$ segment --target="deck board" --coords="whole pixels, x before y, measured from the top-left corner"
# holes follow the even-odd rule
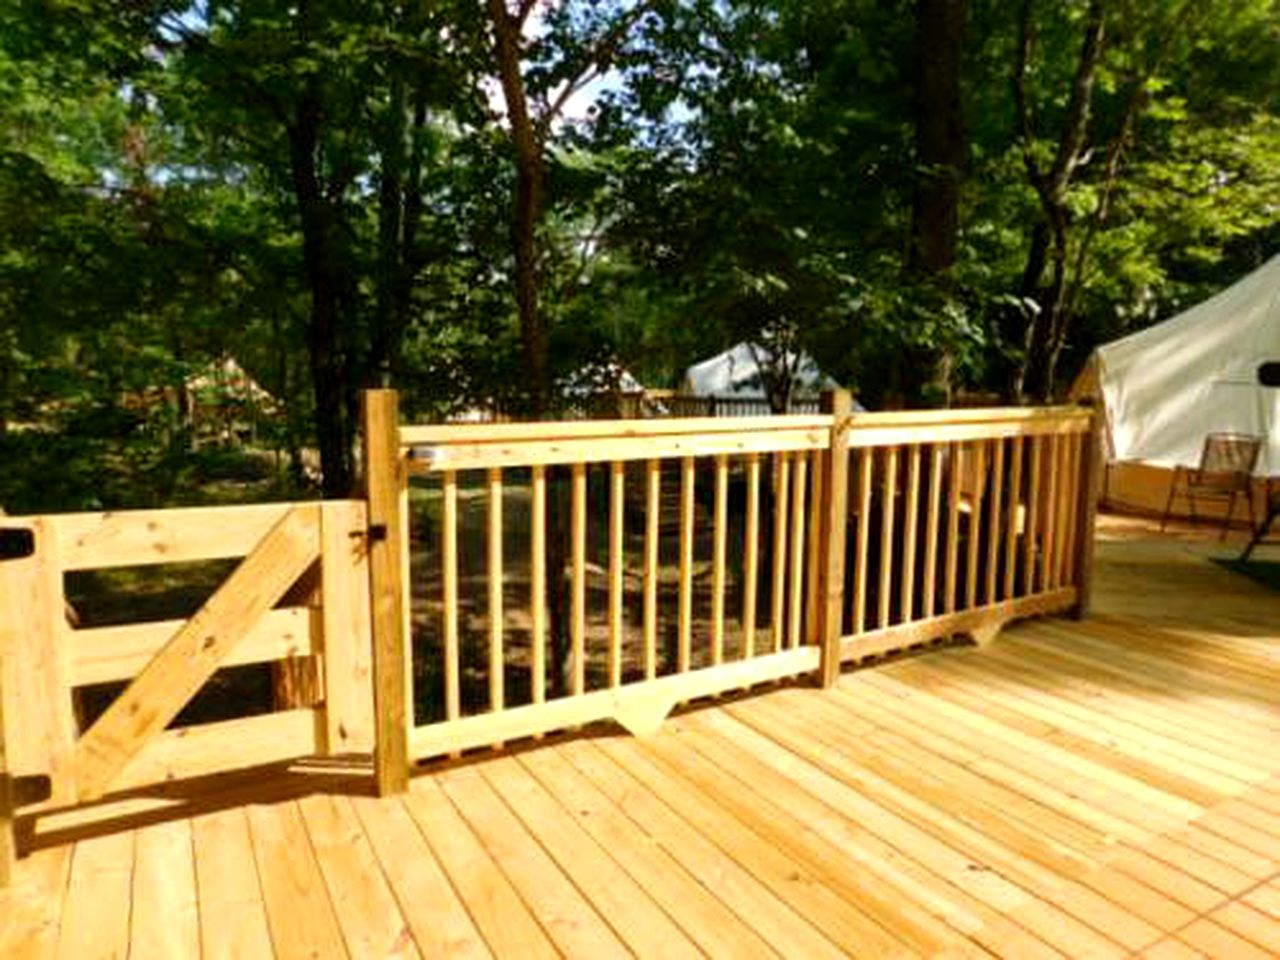
[[[833,691],[791,685],[691,709],[645,739],[588,730],[419,772],[405,797],[373,798],[356,778],[271,785],[244,780],[193,805],[137,799],[54,816],[35,826],[34,850],[19,863],[16,883],[0,895],[0,955],[7,957],[574,956],[895,957],[1269,957],[1280,949],[1280,597],[1206,560],[1212,545],[1131,537],[1101,544],[1093,616],[1081,622],[1051,618],[1016,625],[985,648],[949,648],[844,674]]]

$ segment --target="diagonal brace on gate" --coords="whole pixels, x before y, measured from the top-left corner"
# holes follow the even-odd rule
[[[134,757],[159,735],[220,666],[226,657],[320,555],[320,512],[318,504],[294,506],[275,524],[201,609],[174,634],[122,693],[77,742],[74,765],[78,798],[89,802],[102,796]]]

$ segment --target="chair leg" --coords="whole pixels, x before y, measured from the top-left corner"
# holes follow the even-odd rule
[[[1181,471],[1176,468],[1171,482],[1164,512],[1161,523],[1161,532],[1165,531],[1171,512],[1177,489],[1178,481],[1181,476]]]
[[[1237,492],[1233,489],[1229,496],[1226,514],[1221,528],[1219,540],[1221,542],[1225,541],[1234,513],[1234,508],[1237,497]]]
[[[1185,496],[1188,499],[1190,519],[1193,528],[1198,528],[1198,518],[1195,507],[1195,497],[1193,488],[1188,482]]]

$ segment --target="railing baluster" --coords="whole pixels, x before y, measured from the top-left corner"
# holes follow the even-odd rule
[[[943,467],[942,445],[934,442],[931,446],[930,457],[930,471],[926,528],[925,560],[923,577],[922,618],[929,618],[936,614],[936,585],[938,550],[939,520],[941,500],[941,483]]]
[[[774,545],[771,608],[771,626],[774,652],[781,651],[784,645],[785,627],[785,595],[787,540],[787,517],[790,471],[789,454],[780,452],[776,457],[774,520]]]
[[[829,540],[824,540],[824,487],[826,480],[828,452],[813,451],[808,483],[806,525],[806,543],[805,594],[802,602],[803,642],[807,645],[816,645],[820,643],[821,616],[819,611],[823,602],[823,567],[826,561],[825,554],[831,545]]]
[[[1073,434],[1065,436],[1062,478],[1062,504],[1060,531],[1060,561],[1056,576],[1057,586],[1067,585],[1074,555],[1074,538],[1079,488],[1079,446],[1080,434]]]
[[[572,514],[571,527],[572,549],[572,628],[571,633],[572,655],[572,676],[571,689],[573,694],[579,695],[585,692],[586,626],[586,602],[585,573],[587,494],[587,468],[585,463],[574,463],[572,475]]]
[[[1018,513],[1020,498],[1024,449],[1024,437],[1015,435],[1012,439],[1011,454],[1011,472],[1006,524],[1005,565],[1003,583],[1003,595],[1005,599],[1012,599],[1015,592],[1015,578],[1017,563],[1018,523]],[[1024,509],[1023,519],[1025,524],[1026,513]]]
[[[1066,476],[1066,502],[1064,530],[1063,567],[1059,576],[1059,584],[1074,585],[1074,568],[1077,546],[1079,497],[1083,481],[1081,474],[1083,459],[1082,455],[1084,434],[1072,434],[1069,438]]]
[[[612,461],[610,470],[609,602],[608,615],[609,645],[609,680],[611,688],[619,686],[622,680],[623,636],[623,545],[625,510],[625,464],[621,461]]]
[[[1030,437],[1028,454],[1030,471],[1024,528],[1024,550],[1023,595],[1030,596],[1037,592],[1038,581],[1036,575],[1036,545],[1039,532],[1040,516],[1039,504],[1042,440],[1041,436]]]
[[[545,702],[546,682],[546,479],[545,467],[537,465],[532,468],[531,555],[531,635],[530,639],[531,689],[533,703]]]
[[[656,678],[657,646],[657,592],[659,568],[661,472],[661,461],[652,458],[646,462],[647,483],[646,528],[644,581],[644,667],[646,680]]]
[[[695,460],[691,457],[684,457],[682,462],[680,533],[679,595],[678,602],[678,672],[685,673],[691,668],[693,591],[692,576],[694,547],[695,495]]]
[[[871,496],[873,480],[874,448],[863,448],[858,451],[859,467],[857,537],[855,548],[855,581],[853,630],[855,634],[865,632],[867,621],[867,591],[869,555]]]
[[[744,581],[742,623],[743,635],[743,656],[748,659],[754,655],[757,610],[758,582],[758,554],[761,464],[759,455],[752,453],[747,458],[747,500],[744,549]]]
[[[902,572],[901,599],[901,622],[910,622],[914,617],[915,577],[917,546],[917,536],[921,455],[920,444],[909,445],[908,474]]]
[[[807,479],[807,456],[802,452],[795,454],[795,467],[792,482],[791,544],[790,583],[790,604],[787,648],[795,648],[801,641],[804,589],[804,557],[806,527],[805,502]]]
[[[890,602],[894,556],[893,546],[895,499],[897,476],[898,446],[885,447],[885,468],[882,480],[880,573],[878,595],[878,627],[883,628],[889,626]]]
[[[487,533],[489,642],[489,688],[490,710],[501,711],[505,706],[503,637],[504,631],[503,586],[503,488],[501,468],[491,468],[488,473],[488,529]]]
[[[1057,433],[1048,435],[1046,448],[1043,452],[1044,468],[1047,473],[1043,503],[1043,562],[1040,570],[1039,587],[1041,591],[1046,591],[1053,586],[1053,574],[1057,561],[1056,540],[1058,496],[1058,457],[1059,439]]]
[[[944,544],[946,553],[945,563],[944,612],[951,613],[956,610],[956,595],[958,571],[959,535],[960,477],[961,470],[960,457],[960,444],[953,442],[948,446],[949,473],[947,531]]]
[[[997,600],[997,583],[1001,550],[1001,515],[1005,469],[1005,445],[1002,438],[997,438],[991,441],[994,451],[994,456],[991,474],[991,496],[989,506],[985,593],[985,603],[992,604]]]
[[[726,455],[720,454],[715,459],[714,521],[712,601],[712,663],[718,665],[724,661],[724,596],[726,581],[727,496],[728,488],[728,461]]]
[[[966,564],[965,605],[966,609],[973,609],[977,604],[977,592],[979,549],[982,523],[982,494],[986,486],[985,469],[985,458],[986,446],[984,441],[978,440],[971,445],[972,455],[972,485],[970,495],[969,527],[966,545],[967,549]]]
[[[442,476],[442,556],[445,710],[447,720],[460,717],[460,658],[458,628],[458,569],[457,546],[458,542],[457,475],[455,471],[445,471]]]

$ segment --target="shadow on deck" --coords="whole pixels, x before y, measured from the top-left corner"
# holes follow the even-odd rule
[[[424,770],[403,799],[369,797],[366,778],[334,766],[230,778],[42,819],[13,888],[0,899],[0,956],[609,956],[750,956],[1267,957],[1280,953],[1280,597],[1207,560],[1215,544],[1150,537],[1122,525],[1103,525],[1093,616],[1083,622],[1049,619],[1021,623],[984,648],[953,648],[846,673],[834,691],[788,686],[687,710],[647,739],[591,731]]]

